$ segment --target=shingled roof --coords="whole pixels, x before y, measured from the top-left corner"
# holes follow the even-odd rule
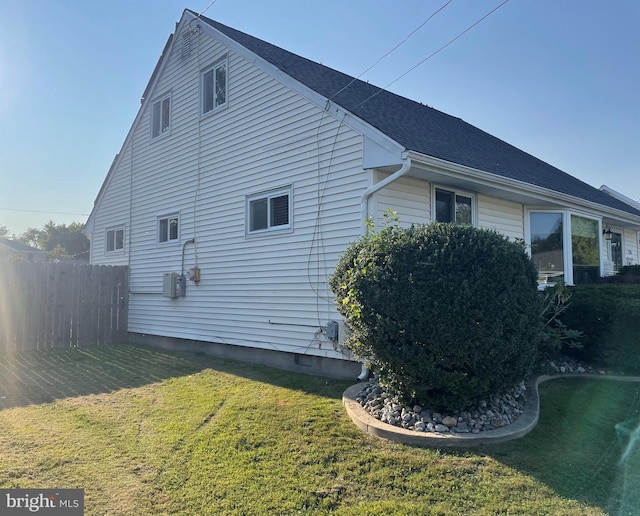
[[[47,252],[24,244],[15,240],[4,238],[0,238],[0,249],[9,249],[15,252],[26,253],[26,252],[33,253],[45,253]]]
[[[360,118],[409,150],[457,164],[537,186],[640,216],[639,210],[505,142],[460,119],[388,91],[292,53],[269,43],[200,15],[201,20],[230,38],[306,86]]]

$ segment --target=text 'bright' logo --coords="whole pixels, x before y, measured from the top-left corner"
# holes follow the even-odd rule
[[[84,491],[80,489],[40,490],[36,489],[0,489],[0,514],[13,514],[15,515],[41,512],[45,515],[62,515],[69,516],[82,515],[84,512]]]
[[[19,497],[15,497],[8,493],[6,495],[6,508],[27,508],[31,512],[37,512],[43,508],[56,508],[55,504],[56,500],[54,495],[50,495],[49,497],[45,497],[43,493],[39,493],[39,495],[35,497],[31,497],[27,494]]]

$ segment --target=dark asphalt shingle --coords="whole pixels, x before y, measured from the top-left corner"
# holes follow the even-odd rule
[[[640,216],[640,211],[627,204],[458,118],[377,87],[297,55],[264,41],[201,16],[201,20],[256,54],[303,84],[349,111],[397,142],[409,150],[504,177],[517,180]]]

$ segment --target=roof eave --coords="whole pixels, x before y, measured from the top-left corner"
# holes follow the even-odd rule
[[[552,203],[575,209],[595,212],[601,216],[610,217],[635,227],[640,230],[640,217],[624,211],[567,194],[522,181],[501,176],[419,153],[411,150],[408,154],[415,165],[420,163],[437,169],[440,174],[465,178],[468,180],[490,186],[496,189],[522,196],[537,199],[542,203]]]
[[[85,225],[82,232],[87,236],[93,232],[94,220],[94,215],[97,209],[116,169],[124,150],[130,142],[135,130],[139,123],[146,106],[150,101],[149,94],[154,88],[161,73],[164,68],[167,58],[173,45],[174,33],[170,34],[141,98],[141,104],[139,109],[121,147],[120,152],[116,154],[109,170],[94,201],[94,205]],[[187,14],[186,9],[180,21],[176,26],[176,34],[180,24]]]
[[[636,201],[617,191],[611,188],[606,185],[602,185],[599,189],[600,190],[614,198],[629,205],[634,208],[640,210],[640,202]]]

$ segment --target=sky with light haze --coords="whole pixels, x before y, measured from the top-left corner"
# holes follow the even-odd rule
[[[396,50],[360,78],[395,92],[460,118],[599,188],[603,183],[637,201],[640,197],[640,3],[636,0],[511,0],[501,5],[504,0],[329,0],[310,2],[295,0],[216,0],[128,0],[0,0],[0,223],[18,235],[30,227],[42,227],[49,219],[57,223],[85,222],[114,157],[118,153],[140,105],[140,99],[165,43],[185,8],[198,12],[210,6],[203,15],[355,77],[359,75],[441,8],[446,6]],[[401,76],[500,5],[498,9],[436,55],[396,81]]]

